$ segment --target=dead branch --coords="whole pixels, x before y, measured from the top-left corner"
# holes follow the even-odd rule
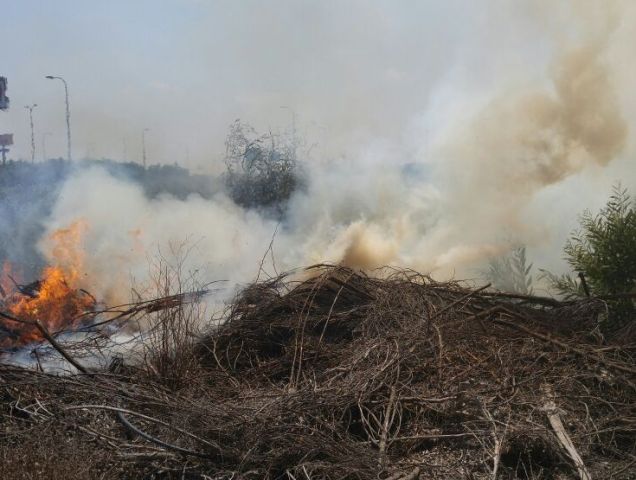
[[[584,462],[575,447],[562,422],[555,403],[551,397],[546,403],[544,407],[550,424],[556,435],[558,442],[572,460],[577,470],[580,480],[592,480],[592,478],[585,466]]]
[[[13,456],[3,454],[7,444],[28,452],[32,443],[64,426],[64,445],[100,442],[100,449],[86,449],[86,461],[103,467],[108,461],[129,475],[141,477],[160,470],[168,475],[224,479],[288,478],[305,479],[377,478],[393,471],[392,480],[417,479],[425,468],[427,478],[484,477],[484,464],[492,478],[520,478],[541,471],[544,476],[560,476],[565,455],[580,467],[557,424],[577,432],[571,439],[590,476],[605,479],[610,471],[626,477],[636,449],[636,390],[633,365],[636,343],[629,330],[616,342],[610,335],[600,343],[592,334],[604,305],[598,298],[563,301],[476,290],[459,282],[439,282],[411,270],[387,269],[377,278],[344,267],[321,265],[296,275],[265,279],[245,287],[228,307],[221,320],[202,335],[189,335],[186,344],[170,342],[178,332],[167,328],[156,330],[158,350],[146,344],[145,355],[156,355],[158,363],[141,367],[130,361],[114,372],[93,372],[89,375],[49,375],[42,357],[42,372],[0,363],[0,424],[7,441],[0,445],[0,464]],[[150,314],[166,319],[164,327],[195,297],[167,296],[156,301],[135,303],[94,313],[96,323],[118,321],[113,326]],[[78,356],[96,336],[89,333],[94,324],[82,329],[89,339],[75,344],[49,332],[71,359]],[[546,417],[545,383],[569,418]],[[170,381],[177,365],[181,366],[178,382]],[[12,331],[13,320],[3,317],[2,325]],[[107,460],[91,457],[102,453]]]

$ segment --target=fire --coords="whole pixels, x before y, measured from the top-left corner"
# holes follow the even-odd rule
[[[54,332],[64,329],[73,328],[79,320],[78,316],[95,306],[93,298],[79,290],[72,287],[68,280],[69,276],[59,267],[46,267],[43,273],[43,278],[35,288],[32,296],[21,293],[14,295],[14,301],[9,306],[8,310],[11,315],[23,320],[39,320],[49,331]],[[39,332],[28,325],[23,325],[20,332],[19,343],[26,343],[33,341],[40,340]]]
[[[83,237],[88,228],[87,223],[83,220],[74,221],[68,228],[62,228],[57,230],[50,235],[46,241],[46,245],[55,264],[63,268],[66,280],[76,286],[80,279],[80,272],[84,269],[85,258],[84,251],[81,245]]]
[[[6,282],[12,270],[10,264],[5,264],[1,281],[4,293],[3,310],[18,319],[29,321],[38,320],[52,333],[62,330],[75,328],[80,322],[82,313],[94,309],[95,299],[80,288],[81,274],[83,262],[83,251],[78,248],[85,226],[82,222],[76,222],[68,228],[56,231],[48,240],[52,244],[51,252],[58,265],[45,267],[39,281],[26,285],[19,285],[13,282]],[[0,319],[0,346],[17,346],[41,339],[39,331],[33,326],[4,319]]]

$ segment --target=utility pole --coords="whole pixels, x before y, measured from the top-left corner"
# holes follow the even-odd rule
[[[33,109],[37,107],[37,104],[31,104],[33,105],[28,105],[23,108],[27,109],[29,112],[30,125],[31,133],[31,160],[33,164],[35,160],[35,147],[34,130],[33,113]]]
[[[48,75],[44,78],[51,79],[57,79],[62,81],[64,85],[65,91],[66,114],[67,132],[67,158],[69,162],[72,161],[71,150],[71,137],[70,116],[69,95],[67,82],[61,77]]]
[[[142,132],[142,156],[143,166],[145,170],[147,165],[146,150],[145,135],[148,130],[149,132],[149,128],[144,128]]]
[[[6,155],[9,151],[9,146],[13,145],[13,134],[0,134],[0,150],[2,161],[3,167],[6,163]],[[9,109],[10,102],[6,94],[8,83],[6,77],[0,76],[0,111],[4,111]]]
[[[0,134],[0,152],[2,155],[2,165],[4,166],[6,163],[6,155],[9,151],[9,146],[13,145],[13,134]]]

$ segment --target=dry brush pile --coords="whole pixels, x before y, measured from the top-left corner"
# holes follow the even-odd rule
[[[6,366],[0,367],[0,466],[16,478],[40,478],[25,473],[42,467],[50,478],[328,479],[484,479],[635,478],[636,464],[636,346],[629,332],[614,340],[603,339],[596,327],[605,307],[601,298],[566,303],[547,298],[499,293],[456,283],[440,283],[412,271],[389,272],[377,279],[342,267],[318,266],[308,269],[301,280],[285,276],[253,284],[243,290],[230,307],[220,327],[199,337],[183,328],[166,340],[172,325],[190,324],[182,305],[162,311],[156,340],[141,365],[113,364],[111,370],[60,377]]]

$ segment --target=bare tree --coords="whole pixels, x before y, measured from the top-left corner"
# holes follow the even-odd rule
[[[246,208],[258,208],[267,210],[279,216],[284,213],[288,200],[297,189],[303,185],[297,155],[300,143],[295,134],[277,134],[270,132],[260,135],[249,125],[237,120],[231,125],[226,141],[226,154],[225,159],[227,170],[225,181],[231,198],[238,204]]]

